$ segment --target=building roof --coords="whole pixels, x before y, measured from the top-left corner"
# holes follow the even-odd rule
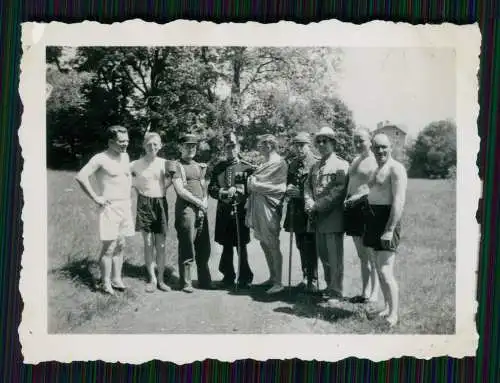
[[[374,131],[374,133],[375,133],[385,128],[389,127],[393,127],[399,130],[405,134],[406,135],[407,133],[406,128],[400,125],[389,123],[390,124],[385,124],[376,128]]]

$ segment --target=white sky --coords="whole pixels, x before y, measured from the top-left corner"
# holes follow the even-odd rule
[[[338,80],[337,92],[352,111],[355,123],[373,129],[379,121],[387,120],[405,126],[410,136],[416,137],[419,131],[432,121],[444,119],[455,119],[455,53],[453,49],[437,48],[364,48],[343,48],[344,55]],[[68,49],[65,53],[65,59],[74,55],[74,49]]]
[[[455,119],[455,53],[453,49],[435,48],[344,48],[344,57],[338,87],[339,95],[353,112],[355,123],[373,129],[379,121],[388,120],[406,127],[409,135],[414,137],[431,121],[445,119]]]

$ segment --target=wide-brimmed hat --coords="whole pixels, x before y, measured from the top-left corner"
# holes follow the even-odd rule
[[[293,143],[300,143],[307,144],[311,143],[311,138],[309,133],[307,132],[298,132],[292,140]]]
[[[332,128],[325,126],[326,127],[322,127],[319,132],[315,134],[315,140],[320,137],[326,137],[330,139],[334,139],[335,137],[335,133]]]
[[[181,141],[182,144],[198,144],[199,140],[197,135],[193,134],[186,134],[182,136],[180,141]]]

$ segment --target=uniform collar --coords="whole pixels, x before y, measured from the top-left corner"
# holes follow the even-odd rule
[[[240,158],[237,156],[226,160],[228,165],[232,165],[240,162]]]

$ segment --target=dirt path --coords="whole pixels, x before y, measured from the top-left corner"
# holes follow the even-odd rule
[[[313,333],[337,332],[336,320],[359,315],[359,307],[346,303],[335,309],[326,309],[313,303],[310,298],[302,294],[284,292],[274,297],[267,296],[262,288],[254,287],[249,291],[234,293],[222,290],[208,291],[196,290],[194,294],[189,295],[179,291],[164,293],[159,291],[149,294],[144,291],[144,282],[131,278],[125,278],[126,282],[134,291],[136,298],[128,300],[124,307],[108,316],[94,318],[73,330],[74,333],[238,333]],[[359,261],[355,257],[354,247],[351,240],[347,238],[345,246],[345,293],[349,296],[357,294],[360,288],[359,275]],[[251,266],[254,271],[254,284],[258,284],[267,279],[267,267],[264,258],[256,241],[252,241],[248,248]],[[282,233],[282,247],[284,252],[283,279],[287,284],[288,274],[288,234]],[[221,248],[214,246],[214,255],[210,263],[214,280],[221,279],[217,269]],[[294,248],[294,261],[292,267],[292,285],[296,284],[301,278],[299,267],[298,251]],[[322,281],[322,271],[320,267],[320,278]]]

